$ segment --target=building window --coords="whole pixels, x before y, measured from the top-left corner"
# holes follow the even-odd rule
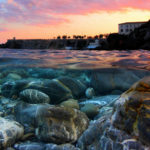
[[[119,30],[122,32],[123,32],[123,29]]]
[[[134,30],[130,29],[130,33],[131,32]]]
[[[126,29],[126,33],[127,32],[130,30]]]

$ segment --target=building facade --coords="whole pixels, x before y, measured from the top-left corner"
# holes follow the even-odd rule
[[[135,30],[135,28],[137,28],[141,26],[143,24],[147,22],[125,22],[127,23],[123,23],[119,24],[118,29],[118,33],[121,34],[127,35],[131,33],[131,32]]]

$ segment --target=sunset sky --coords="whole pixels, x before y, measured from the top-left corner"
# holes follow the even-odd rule
[[[6,42],[6,40],[15,37],[18,39],[30,39],[34,38],[39,39],[47,39],[55,37],[58,35],[94,35],[104,33],[110,33],[118,31],[118,23],[126,22],[131,21],[148,21],[150,18],[150,0],[0,0],[0,43]]]

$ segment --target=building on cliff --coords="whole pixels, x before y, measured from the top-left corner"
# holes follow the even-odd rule
[[[131,33],[131,32],[135,30],[135,28],[137,28],[146,23],[147,22],[124,22],[126,23],[122,23],[118,25],[118,33],[121,34],[127,35]]]

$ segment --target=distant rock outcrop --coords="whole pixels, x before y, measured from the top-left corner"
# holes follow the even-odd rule
[[[150,49],[150,21],[148,21],[148,22],[144,24],[140,27],[134,30],[129,36],[126,44],[128,45],[126,46],[130,48],[128,49]]]
[[[143,49],[150,50],[150,21],[148,21],[148,22],[144,24],[138,28],[137,28],[128,35],[121,35],[116,33],[112,34],[109,35],[107,39],[109,47],[109,49],[126,49],[130,50],[139,49]]]

